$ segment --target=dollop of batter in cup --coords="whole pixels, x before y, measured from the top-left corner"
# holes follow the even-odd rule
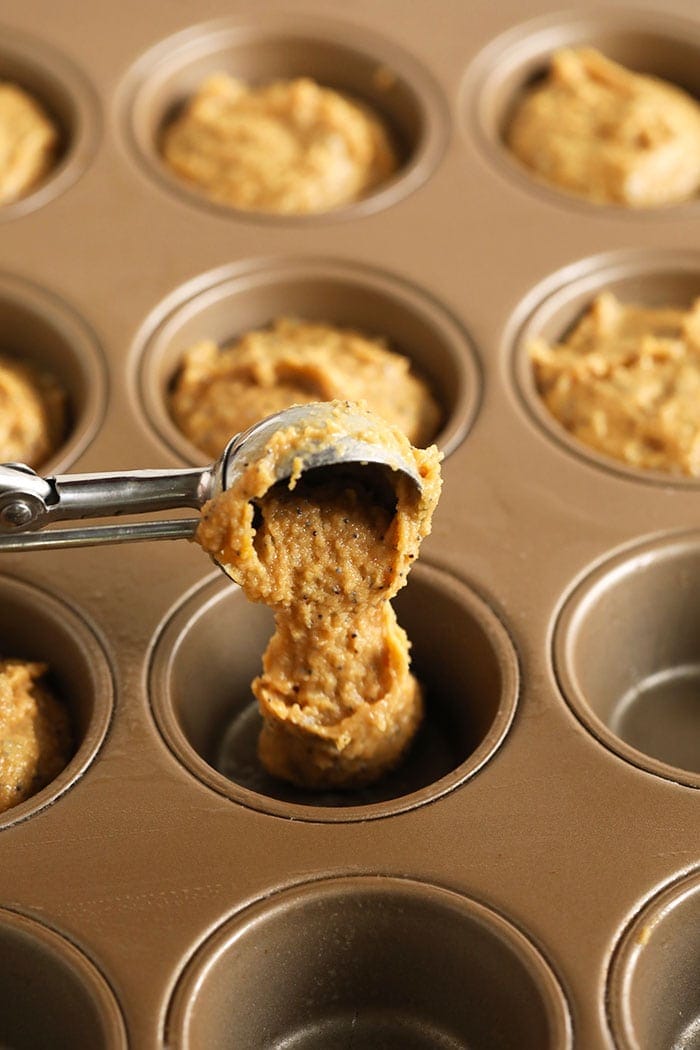
[[[367,440],[384,442],[414,464],[423,481],[422,492],[402,474],[370,466],[337,466],[307,471],[285,482],[276,482],[275,463],[288,456],[291,442],[308,446],[310,439],[331,443],[342,430],[342,410],[364,411],[360,406],[337,402],[339,423],[316,424],[313,435],[293,428],[276,432],[263,456],[251,463],[233,486],[205,506],[196,539],[241,586],[250,600],[265,603],[274,610],[276,630],[263,657],[263,673],[251,684],[264,718],[258,754],[268,772],[300,786],[315,788],[354,788],[374,782],[401,762],[422,720],[423,690],[410,671],[409,643],[389,601],[400,590],[428,532],[440,490],[440,454],[434,446],[424,450],[414,449],[402,433],[367,411]]]
[[[0,813],[22,802],[43,788],[60,773],[69,761],[71,753],[71,734],[66,710],[42,680],[47,670],[46,664],[7,659],[0,661]]]
[[[355,401],[364,400],[377,414],[402,429],[412,443],[422,447],[434,438],[441,422],[441,411],[426,383],[412,372],[408,357],[388,349],[384,340],[349,329],[318,322],[281,318],[265,329],[247,332],[233,343],[220,349],[212,340],[202,340],[185,353],[169,398],[170,413],[178,427],[191,442],[213,459],[220,454],[230,437],[266,417],[293,405],[344,398]]]
[[[684,91],[660,79],[631,72],[592,49],[563,50],[554,53],[548,77],[528,91],[516,109],[505,138],[510,149],[533,173],[559,188],[598,203],[613,203],[635,208],[655,207],[694,198],[700,189],[700,104]]]
[[[33,366],[10,357],[0,356],[0,462],[22,462],[34,468],[42,464],[57,448],[65,436],[67,419],[65,393],[53,377]]]
[[[639,468],[700,477],[700,299],[687,311],[676,308],[654,308],[622,304],[609,292],[597,297],[582,318],[561,343],[551,346],[541,339],[533,341],[529,349],[538,391],[551,414],[578,440],[604,454]]]
[[[48,174],[55,162],[59,138],[58,131],[38,101],[17,85],[9,82],[0,82],[0,204],[7,204],[15,201],[25,195]]]
[[[161,147],[165,163],[177,175],[214,200],[239,209],[284,214],[301,214],[323,212],[359,199],[393,174],[399,161],[383,122],[364,106],[306,78],[277,82],[254,88],[224,73],[207,78],[182,112],[163,132]]]

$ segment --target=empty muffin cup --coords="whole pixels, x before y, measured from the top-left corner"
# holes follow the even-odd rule
[[[44,590],[14,578],[0,575],[0,658],[43,662],[49,667],[46,681],[53,694],[67,709],[73,745],[73,755],[63,770],[45,787],[26,800],[0,814],[0,830],[29,816],[56,799],[83,775],[96,754],[107,731],[112,713],[112,676],[104,651],[91,629],[78,612]]]
[[[0,970],[3,976],[0,985],[0,1046],[9,1050],[36,1050],[40,1047],[50,1047],[54,1050],[74,1050],[79,1046],[93,1050],[126,1050],[127,1042],[125,1028],[120,1009],[107,982],[94,965],[70,942],[39,922],[12,911],[0,908]]]
[[[367,30],[318,17],[289,16],[279,13],[258,17],[255,22],[223,21],[192,27],[165,40],[143,55],[128,73],[122,86],[120,107],[125,136],[137,160],[163,186],[223,215],[244,216],[260,221],[308,222],[361,215],[384,207],[415,189],[429,176],[443,153],[449,131],[444,101],[432,78],[412,56]],[[161,156],[160,144],[163,130],[209,75],[225,72],[257,87],[276,81],[307,77],[364,105],[385,122],[400,159],[399,171],[358,200],[318,215],[279,215],[242,211],[210,200],[170,171]]]
[[[390,274],[325,258],[233,267],[196,280],[175,292],[149,322],[136,341],[136,359],[141,399],[149,420],[168,446],[189,462],[202,463],[207,460],[177,427],[168,410],[169,393],[185,351],[202,339],[211,339],[221,346],[251,330],[264,328],[279,317],[290,317],[353,329],[369,336],[384,338],[391,350],[407,356],[416,374],[426,381],[442,412],[442,424],[433,438],[447,455],[461,442],[475,417],[480,393],[480,378],[474,351],[467,335],[450,313],[429,295]]]
[[[567,1006],[557,979],[535,946],[508,921],[484,905],[447,890],[407,880],[387,877],[332,878],[291,888],[249,908],[222,925],[196,953],[179,982],[167,1016],[165,1042],[178,1050],[207,1046],[256,1050],[340,1050],[351,1046],[403,1050],[561,1050],[572,1046]]]
[[[474,132],[489,157],[503,173],[517,180],[518,185],[554,202],[588,210],[601,209],[608,215],[611,205],[594,204],[542,180],[517,159],[506,146],[506,134],[514,112],[524,93],[545,76],[553,53],[562,48],[593,48],[632,71],[661,79],[682,89],[696,99],[700,99],[700,31],[696,23],[662,12],[623,8],[618,10],[607,9],[598,13],[548,15],[522,24],[496,38],[477,57],[465,77],[462,96],[467,129],[470,137]],[[641,217],[638,209],[625,210],[619,205],[612,205],[618,213]],[[642,211],[643,215],[664,214],[663,207]],[[688,207],[685,202],[673,207]]]
[[[6,274],[0,274],[0,354],[28,366],[38,373],[47,373],[65,395],[65,431],[52,454],[40,466],[43,473],[60,472],[68,467],[86,448],[100,424],[104,410],[106,387],[104,366],[100,350],[90,329],[70,307],[51,293],[22,279]]]
[[[700,638],[696,629],[700,610],[700,533],[658,539],[624,551],[596,568],[568,597],[556,626],[554,644],[555,669],[565,695],[577,715],[601,741],[629,762],[667,779],[700,788]]]
[[[342,792],[302,790],[265,773],[256,754],[261,721],[250,683],[260,671],[262,655],[273,632],[273,617],[266,607],[249,603],[239,588],[219,577],[205,584],[174,611],[155,644],[150,675],[150,690],[156,720],[171,749],[196,777],[221,794],[253,808],[298,819],[336,821],[363,820],[409,809],[442,795],[474,774],[497,750],[513,719],[517,698],[518,673],[516,656],[505,629],[490,608],[468,586],[422,561],[412,570],[408,584],[393,601],[399,622],[412,642],[412,670],[425,688],[426,718],[403,764],[372,787]]]
[[[608,991],[608,1008],[611,1024],[619,1050],[643,1050],[663,1047],[672,1050],[692,1050],[700,1044],[700,875],[696,872],[671,885],[654,898],[633,921],[623,937],[612,962]]]
[[[17,200],[0,206],[0,220],[16,218],[46,203],[72,184],[87,166],[96,145],[98,120],[96,100],[90,86],[81,73],[68,59],[45,44],[21,33],[3,28],[0,50],[0,80],[17,85],[41,106],[57,131],[57,144],[51,164],[45,175],[34,184]]]
[[[512,375],[518,397],[530,417],[551,439],[571,453],[597,467],[638,482],[685,487],[698,485],[698,477],[637,467],[602,453],[579,440],[551,413],[537,390],[529,348],[534,340],[543,340],[552,346],[565,339],[600,294],[610,292],[622,303],[658,309],[668,307],[687,311],[700,296],[700,255],[688,252],[656,252],[652,255],[635,251],[610,253],[581,260],[549,276],[529,293],[515,311],[507,330],[505,343],[511,358]]]

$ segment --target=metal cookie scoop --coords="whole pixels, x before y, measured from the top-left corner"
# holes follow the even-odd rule
[[[200,521],[196,517],[114,525],[82,526],[39,534],[35,531],[57,522],[161,511],[185,507],[198,508],[231,485],[251,463],[262,456],[274,432],[292,427],[299,431],[299,440],[292,442],[289,454],[276,460],[274,474],[279,482],[297,473],[320,467],[353,464],[376,464],[408,476],[420,492],[423,482],[414,465],[389,444],[383,444],[368,428],[368,418],[350,405],[341,409],[337,403],[317,403],[289,408],[267,418],[232,438],[217,461],[206,468],[67,475],[45,478],[21,463],[0,464],[0,552],[88,546],[143,540],[192,538]]]

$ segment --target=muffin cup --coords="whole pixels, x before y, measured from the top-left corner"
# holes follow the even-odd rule
[[[127,1050],[127,1039],[122,1015],[109,985],[93,964],[70,942],[39,922],[13,911],[0,908],[0,970],[3,976],[0,986],[0,1045],[12,1050],[35,1050],[39,1047],[50,1047],[54,1050],[74,1050],[78,1047],[88,1047],[92,1050]]]
[[[612,964],[608,992],[608,1014],[619,1050],[645,1050],[652,1047],[667,1047],[679,1050],[690,1050],[697,1045],[700,1032],[700,985],[698,981],[698,960],[700,956],[700,874],[695,872],[664,890],[650,902],[632,922],[621,941]]]
[[[199,949],[178,983],[167,1017],[165,1039],[174,1050],[190,1050],[202,1046],[264,1050],[272,1046],[308,1050],[328,1050],[347,1046],[381,1047],[385,1050],[454,1050],[466,1046],[478,1050],[566,1050],[572,1045],[567,1006],[555,976],[533,944],[508,921],[483,905],[445,889],[386,876],[330,879],[288,889],[226,921]]]
[[[92,88],[82,74],[69,60],[42,41],[3,27],[0,46],[0,80],[14,82],[39,102],[58,129],[59,143],[53,168],[21,198],[13,202],[0,206],[0,221],[18,218],[47,203],[68,188],[85,170],[95,150],[98,133],[98,107]]]
[[[267,775],[256,756],[261,719],[249,685],[261,668],[262,654],[275,628],[268,608],[249,603],[239,588],[218,577],[197,589],[172,614],[156,642],[151,663],[150,686],[155,718],[170,748],[192,773],[219,793],[252,808],[298,819],[330,821],[364,820],[410,809],[440,796],[474,775],[497,750],[512,721],[517,699],[518,673],[516,656],[506,632],[494,613],[469,587],[422,561],[412,570],[408,584],[391,603],[412,644],[412,669],[425,688],[427,717],[402,765],[372,787],[347,792],[307,792]]]
[[[546,74],[552,53],[562,48],[595,48],[609,58],[633,71],[666,80],[700,100],[700,30],[695,22],[674,16],[665,11],[629,8],[601,10],[587,13],[547,15],[515,27],[493,41],[477,56],[465,78],[462,91],[462,105],[467,133],[474,136],[497,170],[514,181],[515,185],[556,205],[586,210],[603,218],[628,216],[636,221],[644,217],[666,215],[670,209],[696,209],[699,203],[695,200],[653,208],[630,208],[622,205],[591,202],[548,183],[521,163],[511,152],[505,142],[506,132],[514,111],[526,91]]]
[[[0,831],[23,820],[57,799],[83,776],[96,755],[107,732],[112,714],[112,675],[105,653],[92,630],[79,614],[62,601],[42,589],[7,576],[0,576],[0,657],[45,662],[50,669],[46,680],[52,691],[67,707],[75,751],[67,765],[48,785],[26,800],[0,814]]]
[[[577,715],[600,740],[627,761],[658,775],[692,787],[700,787],[700,641],[696,627],[700,616],[700,533],[664,537],[627,549],[599,566],[577,586],[565,603],[555,629],[554,654],[556,672],[565,695]]]
[[[156,310],[136,341],[135,359],[139,392],[148,419],[169,447],[188,462],[203,463],[207,458],[179,431],[168,411],[168,394],[185,351],[201,338],[210,338],[222,345],[250,330],[265,327],[278,317],[289,316],[357,329],[367,335],[387,338],[391,349],[408,356],[416,372],[428,382],[442,410],[443,424],[433,439],[447,455],[458,445],[470,428],[478,406],[481,382],[478,367],[470,339],[445,308],[419,289],[388,274],[334,260],[322,259],[287,260],[229,268],[204,276],[176,291]]]
[[[93,333],[71,308],[51,293],[21,278],[0,273],[0,353],[50,374],[66,394],[67,406],[67,428],[63,440],[49,458],[39,469],[44,473],[58,473],[67,468],[87,447],[101,423],[105,408],[106,386],[104,362]]]
[[[634,467],[589,447],[569,432],[549,411],[537,390],[528,348],[533,339],[542,338],[551,345],[562,341],[599,294],[609,290],[623,303],[652,307],[673,307],[689,309],[700,294],[700,256],[693,253],[656,252],[652,255],[642,252],[618,252],[581,260],[551,275],[532,290],[518,306],[509,325],[505,341],[510,361],[511,380],[518,398],[530,417],[551,439],[571,453],[597,467],[633,481],[656,485],[684,488],[698,486],[700,479],[683,475]]]
[[[443,100],[432,78],[411,55],[366,30],[320,17],[289,16],[267,13],[253,22],[226,20],[193,27],[163,41],[143,55],[127,75],[121,89],[120,106],[123,129],[129,147],[139,165],[163,187],[218,215],[280,223],[315,223],[360,217],[394,203],[426,181],[438,162],[446,146],[448,124]],[[256,211],[242,211],[211,200],[170,171],[160,155],[159,141],[163,130],[208,75],[225,72],[257,85],[305,76],[363,103],[384,120],[400,156],[400,167],[396,174],[356,202],[319,214],[282,216]]]

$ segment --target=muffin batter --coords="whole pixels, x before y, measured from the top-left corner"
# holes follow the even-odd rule
[[[366,108],[307,78],[277,82],[254,88],[224,73],[206,79],[180,116],[165,129],[162,141],[162,154],[170,169],[214,200],[239,209],[291,214],[323,212],[356,200],[393,174],[399,163],[383,123]]]
[[[549,411],[579,440],[603,453],[636,467],[700,477],[700,298],[689,311],[673,308],[649,308],[622,304],[610,293],[600,294],[564,342],[552,347],[542,340],[534,341],[530,348],[537,387]]]
[[[510,149],[532,171],[559,188],[600,203],[612,203],[641,208],[675,203],[695,196],[700,188],[700,105],[682,90],[657,78],[636,74],[613,62],[595,50],[561,50],[553,55],[549,75],[526,94],[516,111],[506,137]]]
[[[423,710],[422,689],[409,670],[409,643],[388,601],[404,584],[423,537],[428,534],[440,490],[438,449],[415,450],[402,433],[366,411],[368,440],[379,440],[414,462],[423,480],[422,494],[405,476],[372,466],[320,468],[275,484],[274,464],[311,439],[331,443],[343,430],[343,410],[365,411],[359,406],[336,402],[337,413],[329,425],[299,433],[294,427],[275,433],[264,456],[251,463],[232,488],[205,505],[196,539],[243,588],[249,599],[269,604],[275,615],[276,631],[263,657],[263,674],[252,683],[264,720],[259,743],[259,756],[267,771],[300,786],[316,788],[351,788],[374,782],[401,761],[420,723]]]
[[[66,406],[64,393],[52,377],[26,364],[0,355],[0,462],[22,462],[35,468],[43,463],[56,449],[64,437],[66,426]]]
[[[48,669],[43,664],[14,660],[0,660],[0,814],[38,792],[59,774],[69,761],[71,750],[70,730],[66,711],[41,680]]]
[[[423,447],[436,435],[440,422],[440,410],[425,382],[411,373],[409,359],[388,349],[381,339],[368,337],[350,329],[337,328],[327,324],[281,318],[268,328],[249,332],[222,350],[212,340],[201,341],[186,352],[170,398],[170,411],[178,427],[199,449],[215,459],[232,435],[289,406],[344,397],[353,400],[366,400],[372,410],[404,431],[412,443]]]
[[[0,82],[0,204],[11,203],[29,192],[48,172],[54,164],[58,140],[58,131],[39,103],[20,87],[10,82]]]

